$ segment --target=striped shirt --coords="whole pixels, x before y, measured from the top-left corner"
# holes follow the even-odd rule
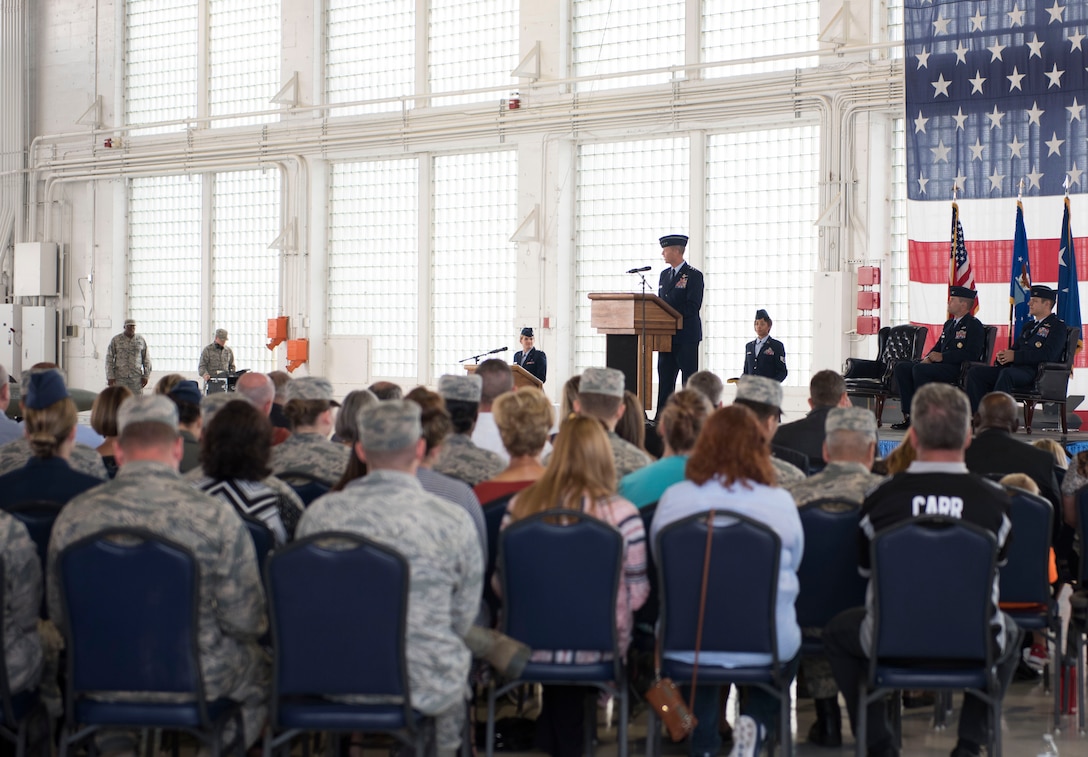
[[[195,486],[209,495],[230,504],[241,514],[259,520],[267,525],[272,532],[276,546],[287,544],[288,536],[278,508],[279,494],[262,482],[233,479],[216,480],[206,477],[196,482]]]

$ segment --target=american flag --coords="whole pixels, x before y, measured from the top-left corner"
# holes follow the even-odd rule
[[[964,246],[970,257],[979,293],[979,318],[999,327],[998,344],[1007,340],[1009,284],[1014,254],[1017,196],[1022,192],[1032,282],[1055,286],[1058,279],[1063,197],[1067,184],[1074,214],[1088,212],[1088,34],[1088,3],[1083,0],[908,0],[904,1],[907,159],[907,232],[909,243],[911,321],[928,325],[934,340],[944,319],[949,271],[947,205],[956,189],[960,214],[971,235]],[[1082,257],[1088,252],[1088,240],[1081,238],[1076,246]],[[1079,393],[1088,393],[1088,371],[1084,374]],[[1076,365],[1086,365],[1083,351]],[[1088,258],[1077,261],[1083,270]]]
[[[958,204],[952,203],[952,237],[950,253],[950,286],[964,287],[975,290],[975,278],[965,244],[962,224],[959,217]],[[973,315],[977,314],[979,306],[977,297],[971,311]]]

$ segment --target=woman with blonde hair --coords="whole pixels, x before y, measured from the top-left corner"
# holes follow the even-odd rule
[[[93,402],[91,413],[91,425],[95,432],[103,437],[103,442],[95,449],[101,457],[111,480],[115,477],[118,467],[114,453],[114,446],[119,435],[117,423],[118,410],[123,402],[134,394],[125,386],[118,384],[100,392]]]
[[[631,503],[615,494],[616,476],[611,447],[605,429],[598,420],[576,415],[563,422],[546,470],[537,481],[517,494],[508,505],[501,528],[538,513],[559,509],[572,509],[582,511],[617,528],[624,538],[623,575],[616,602],[616,623],[620,654],[626,654],[633,630],[633,613],[645,603],[650,589],[646,573],[645,531],[637,511]],[[537,720],[537,746],[550,754],[564,757],[581,754],[585,722],[587,690],[583,687],[544,685],[542,710]],[[600,653],[582,650],[564,658],[575,665],[600,661]],[[531,660],[537,662],[558,662],[554,650],[534,650]],[[502,590],[497,575],[493,582],[497,593]]]
[[[550,402],[541,390],[534,388],[525,388],[514,392],[508,392],[498,397],[492,405],[492,411],[503,445],[510,457],[507,468],[494,477],[475,486],[474,490],[481,504],[485,504],[499,498],[523,490],[544,475],[545,468],[539,461],[548,439],[548,435],[554,423],[554,411]]]
[[[779,536],[781,543],[776,611],[777,648],[779,660],[786,666],[795,666],[800,648],[801,634],[794,607],[799,587],[796,574],[803,555],[804,535],[797,507],[791,495],[784,489],[776,487],[769,445],[755,414],[746,406],[734,405],[714,412],[705,423],[688,460],[686,470],[687,480],[670,487],[661,498],[651,526],[651,540],[667,525],[691,515],[712,510],[728,510],[763,523]],[[734,744],[756,744],[755,754],[764,734],[772,732],[777,719],[778,705],[774,696],[754,686],[748,688],[748,695],[742,707],[744,713],[734,727]],[[717,723],[720,714],[718,686],[697,686],[694,713],[698,723],[691,740],[691,754],[716,754],[721,743]],[[763,660],[755,660],[752,654],[723,651],[700,656],[699,665],[730,667],[748,664],[771,664],[770,654]]]
[[[32,456],[24,467],[0,476],[0,507],[9,507],[23,502],[42,501],[64,504],[79,494],[103,482],[99,479],[73,470],[68,463],[75,442],[77,410],[59,371],[51,369],[31,373],[23,402],[25,415],[23,423],[25,436],[29,444]]]

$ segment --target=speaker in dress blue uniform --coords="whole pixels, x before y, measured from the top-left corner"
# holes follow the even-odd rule
[[[659,415],[675,388],[677,376],[681,374],[684,384],[698,370],[699,344],[702,339],[702,324],[700,314],[704,288],[703,274],[684,260],[684,253],[689,240],[685,234],[670,234],[659,238],[663,258],[669,266],[661,272],[659,279],[658,296],[682,315],[682,327],[672,336],[670,352],[658,352],[658,401],[657,410]]]

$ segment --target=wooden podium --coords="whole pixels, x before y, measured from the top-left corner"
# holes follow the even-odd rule
[[[671,352],[671,338],[683,325],[682,315],[657,295],[650,294],[613,292],[600,292],[587,295],[591,301],[591,326],[606,336],[606,365],[624,373],[626,388],[641,397],[645,411],[651,408],[652,352]]]
[[[533,375],[519,365],[511,364],[510,366],[514,381],[515,390],[527,387],[533,387],[542,390],[543,383]],[[474,374],[478,366],[474,364],[468,364],[464,366],[467,373]]]

